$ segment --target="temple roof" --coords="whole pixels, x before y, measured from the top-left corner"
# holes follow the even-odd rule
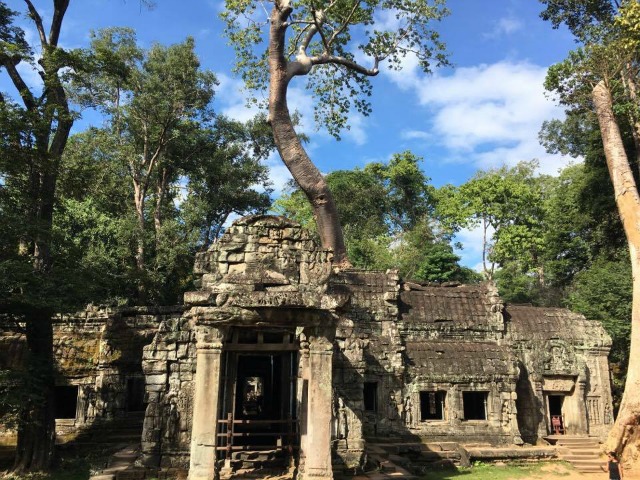
[[[505,319],[512,339],[518,341],[545,341],[553,339],[560,339],[574,343],[595,346],[611,346],[611,339],[598,321],[588,320],[582,315],[563,308],[541,307],[536,307],[529,305],[508,305],[505,310]]]
[[[400,310],[402,321],[417,324],[432,324],[445,322],[466,325],[480,325],[490,323],[491,319],[492,296],[489,288],[486,284],[451,286],[422,286],[405,283],[405,289],[400,295]]]
[[[430,341],[423,342],[406,342],[406,355],[410,371],[414,374],[418,374],[434,381],[460,381],[462,376],[471,380],[489,377],[517,376],[515,358],[510,348],[493,342],[467,341],[448,341],[444,342]]]

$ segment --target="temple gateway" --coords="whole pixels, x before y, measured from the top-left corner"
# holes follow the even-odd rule
[[[279,216],[251,216],[236,221],[208,251],[196,255],[197,290],[184,295],[184,307],[93,309],[71,316],[61,316],[54,327],[58,375],[56,391],[60,432],[80,431],[137,415],[142,419],[141,463],[148,466],[187,470],[190,480],[225,478],[277,461],[287,473],[302,479],[332,479],[336,469],[357,471],[367,462],[367,447],[381,441],[414,441],[447,444],[478,442],[494,445],[536,444],[551,433],[603,438],[613,420],[607,356],[612,342],[600,324],[564,309],[503,304],[493,285],[423,285],[402,280],[394,271],[333,270],[331,251],[320,248],[299,225]],[[20,333],[0,332],[0,366],[11,368],[20,364],[24,349]]]

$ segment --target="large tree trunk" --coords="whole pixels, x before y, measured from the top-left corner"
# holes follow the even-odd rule
[[[630,165],[625,151],[618,124],[614,115],[611,94],[607,85],[602,81],[593,88],[592,95],[598,118],[608,169],[614,187],[615,199],[628,243],[632,268],[633,284],[632,316],[631,321],[631,340],[629,362],[624,392],[618,416],[608,438],[607,447],[611,450],[622,452],[627,458],[631,448],[638,449],[637,445],[628,441],[638,436],[638,426],[640,419],[640,255],[640,198]]]
[[[51,248],[55,193],[61,158],[73,124],[73,118],[69,111],[67,97],[59,77],[60,63],[56,58],[58,42],[62,23],[70,0],[53,0],[53,10],[48,38],[40,15],[30,0],[24,0],[38,34],[44,57],[38,62],[42,67],[43,88],[41,97],[37,100],[16,67],[22,59],[5,57],[4,65],[25,106],[35,123],[34,131],[36,163],[31,166],[30,176],[31,182],[28,194],[27,223],[33,234],[25,236],[32,239],[33,268],[34,278],[45,284],[52,265]],[[55,432],[52,311],[47,308],[33,307],[26,317],[26,341],[28,349],[27,395],[19,416],[18,439],[14,471],[18,473],[48,470],[53,462],[55,442]],[[26,242],[21,241],[21,253],[27,254]],[[33,149],[29,144],[23,148]]]
[[[137,239],[137,248],[135,257],[136,261],[136,265],[139,272],[143,272],[145,268],[145,261],[144,257],[145,251],[144,237],[145,227],[145,217],[144,213],[145,205],[145,193],[143,188],[135,178],[133,179],[134,193],[134,205],[136,214],[136,218],[138,226]]]
[[[45,471],[50,469],[54,457],[55,435],[54,388],[53,359],[53,338],[51,318],[51,312],[44,310],[38,310],[33,312],[27,320],[26,329],[26,335],[28,350],[27,365],[28,383],[24,387],[26,391],[26,399],[21,412],[18,430],[18,440],[13,471],[19,475],[26,472]]]
[[[338,265],[349,265],[338,213],[333,197],[323,176],[310,159],[296,134],[287,104],[287,90],[290,77],[284,55],[285,43],[286,21],[291,12],[290,3],[276,1],[271,16],[271,25],[269,49],[269,69],[270,79],[269,102],[269,118],[278,152],[298,185],[306,195],[312,205],[322,246],[326,248],[332,248],[334,253],[334,263]]]

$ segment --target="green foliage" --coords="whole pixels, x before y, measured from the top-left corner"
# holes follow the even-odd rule
[[[600,321],[612,338],[613,344],[609,358],[612,363],[612,371],[614,407],[618,407],[623,392],[630,351],[630,347],[632,296],[632,274],[627,252],[621,250],[618,256],[611,258],[600,257],[594,260],[593,264],[587,269],[577,274],[568,296],[568,307],[583,314],[590,319]]]
[[[19,27],[13,24],[14,19],[18,13],[7,7],[6,2],[0,2],[0,57],[29,57],[32,53],[30,47],[25,39],[25,32]]]
[[[631,267],[626,252],[622,251],[617,257],[611,258],[600,257],[594,260],[590,268],[578,273],[569,293],[568,300],[569,307],[583,314],[588,318],[601,321],[614,340],[611,356],[612,361],[625,364],[628,358],[629,348],[628,341],[630,330],[632,287]]]
[[[542,246],[542,214],[541,207],[543,196],[542,182],[533,175],[538,163],[534,161],[520,163],[512,168],[507,167],[486,171],[480,171],[470,180],[459,187],[445,186],[438,193],[438,215],[442,222],[452,230],[457,231],[463,228],[483,228],[483,256],[484,274],[491,279],[496,266],[503,264],[512,258],[518,257],[528,267],[534,264]]]
[[[179,302],[183,291],[190,287],[192,262],[195,251],[206,247],[218,236],[230,215],[266,210],[270,203],[267,170],[261,162],[273,150],[273,142],[264,116],[244,124],[214,115],[211,106],[216,80],[212,72],[201,70],[192,39],[170,46],[154,45],[148,50],[138,48],[134,32],[130,29],[110,28],[92,34],[91,48],[82,51],[83,65],[73,76],[73,96],[80,103],[100,109],[108,119],[107,126],[75,136],[65,160],[65,173],[60,180],[63,200],[60,204],[59,226],[81,257],[79,264],[106,274],[94,282],[94,300],[132,298],[145,302],[165,304]]]
[[[566,25],[569,29],[579,40],[584,41],[592,37],[600,31],[602,26],[612,21],[617,9],[618,2],[613,0],[539,0],[547,7],[540,15],[543,19],[551,22],[554,28],[558,28],[562,24]]]
[[[360,169],[333,171],[326,176],[326,180],[334,196],[344,231],[349,260],[357,267],[384,270],[396,267],[405,278],[425,282],[443,282],[450,281],[473,282],[480,280],[475,273],[458,265],[460,258],[453,252],[448,235],[438,230],[433,218],[435,207],[435,189],[419,167],[421,159],[410,152],[404,152],[393,155],[388,163],[371,163]],[[291,191],[275,201],[274,208],[275,212],[296,220],[308,229],[315,230],[315,223],[311,208],[303,192],[291,185]]]
[[[269,44],[281,50],[285,61],[291,65],[299,62],[306,66],[297,73],[308,77],[306,88],[316,99],[315,119],[318,126],[322,125],[336,138],[343,128],[349,128],[347,120],[350,111],[355,110],[365,116],[371,112],[370,96],[372,89],[368,76],[377,74],[379,65],[386,61],[390,69],[400,69],[404,58],[413,54],[425,72],[429,72],[433,65],[447,64],[443,43],[431,25],[448,13],[443,0],[384,0],[370,0],[356,3],[339,0],[322,4],[312,1],[279,2],[273,7],[281,11],[290,11],[282,46],[280,38],[269,38],[270,22],[262,4],[254,0],[227,0],[222,17],[226,24],[225,33],[236,53],[235,71],[241,75],[250,90],[263,90],[268,84],[268,71],[267,52]],[[371,63],[365,67],[357,63],[354,48]]]

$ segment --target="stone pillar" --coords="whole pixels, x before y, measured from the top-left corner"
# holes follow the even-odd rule
[[[577,380],[574,394],[577,413],[576,417],[575,433],[579,435],[587,435],[588,433],[587,413],[586,404],[586,389],[587,385],[586,375],[583,373]]]
[[[302,480],[311,479],[315,480],[332,479],[331,444],[332,404],[332,360],[333,352],[332,335],[324,334],[309,335],[309,354],[307,375],[308,381],[306,427],[306,437],[304,443],[304,468],[302,474]]]
[[[190,460],[189,480],[212,480],[215,474],[217,418],[218,410],[222,345],[224,333],[221,329],[200,325],[196,327],[197,351],[193,419],[192,426]]]

